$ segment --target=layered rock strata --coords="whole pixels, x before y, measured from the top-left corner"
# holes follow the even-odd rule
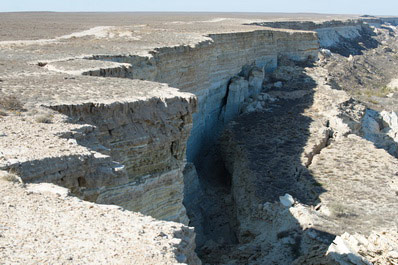
[[[326,83],[327,77],[321,68],[303,68],[304,64],[317,59],[319,44],[347,56],[373,45],[369,24],[357,22],[327,22],[314,28],[303,26],[318,32],[262,29],[229,25],[232,29],[205,30],[201,28],[192,33],[148,29],[148,25],[135,25],[129,28],[99,27],[76,34],[35,41],[18,41],[0,42],[3,74],[1,80],[0,169],[7,180],[12,175],[26,183],[50,182],[66,187],[81,198],[103,204],[114,204],[161,219],[189,223],[182,203],[191,207],[190,218],[200,234],[205,220],[216,235],[228,234],[229,243],[238,240],[239,245],[224,246],[222,237],[216,242],[209,240],[200,252],[211,263],[255,263],[278,262],[304,264],[313,252],[322,255],[332,241],[333,234],[340,233],[346,221],[349,231],[366,231],[378,223],[387,228],[394,224],[393,194],[397,192],[395,178],[396,162],[382,150],[378,150],[370,143],[354,135],[359,133],[364,109],[355,105],[344,92],[331,89]],[[197,170],[211,178],[221,172],[227,185],[203,190],[200,186],[216,183],[199,178],[193,164],[186,165],[186,159],[197,164],[208,154],[224,126],[232,121],[222,140],[224,159],[232,177],[211,167]],[[344,177],[350,167],[343,165],[333,168],[332,172],[324,172],[324,156],[348,158],[362,154],[356,147],[370,151],[366,158],[374,161],[369,183],[364,175]],[[193,251],[195,245],[192,230],[160,222],[159,226],[169,234],[158,233],[164,238],[179,237],[179,230],[185,230],[181,253],[164,261],[155,253],[154,262],[178,262],[199,263]],[[376,210],[375,197],[362,200],[354,186],[359,181],[365,181],[364,188],[373,196],[371,185],[384,185],[383,206]],[[276,201],[285,193],[292,194],[292,207],[286,209]],[[366,226],[360,219],[365,213],[362,208],[372,209],[371,226]],[[388,164],[389,168],[377,167],[381,159]],[[18,188],[5,185],[5,190],[18,192]],[[222,203],[206,199],[215,199],[223,192]],[[158,48],[158,40],[165,41],[166,48]],[[284,62],[286,58],[298,62],[300,66]],[[175,249],[174,245],[164,251],[163,257]],[[144,225],[139,234],[152,229]],[[344,186],[345,193],[339,196],[340,185]],[[336,178],[336,183],[327,182],[330,176]],[[20,102],[14,100],[13,95],[21,95]],[[212,216],[223,217],[211,223]],[[227,214],[219,214],[219,208],[226,210]],[[322,242],[321,248],[315,249],[317,242]],[[233,121],[242,111],[247,113]],[[7,195],[12,203],[18,199]],[[163,244],[161,239],[150,244]],[[383,221],[379,217],[382,213],[387,217]],[[44,234],[52,233],[39,227]],[[12,218],[10,226],[17,222]],[[363,173],[366,168],[358,166]]]
[[[185,166],[185,153],[190,160],[195,160],[200,152],[210,146],[226,122],[239,114],[239,103],[249,96],[259,93],[262,87],[264,72],[276,68],[278,56],[284,55],[297,60],[315,59],[317,52],[316,36],[310,32],[261,31],[211,35],[211,41],[200,42],[193,48],[186,46],[158,49],[148,58],[140,56],[89,56],[56,60],[41,60],[35,65],[28,66],[35,73],[29,79],[22,75],[18,76],[5,72],[7,78],[1,81],[3,97],[20,94],[26,109],[7,111],[7,116],[2,117],[2,133],[1,169],[19,175],[22,181],[28,183],[50,182],[67,188],[83,199],[102,204],[116,204],[128,210],[140,212],[159,219],[188,223],[186,212],[182,202],[184,198],[183,170]],[[238,73],[247,87],[247,92],[237,97],[230,78]],[[187,192],[186,204],[191,205],[190,197],[195,198],[199,206],[203,198],[188,195],[199,188],[199,183],[194,181]],[[191,118],[198,105],[196,97],[157,82],[165,82],[183,91],[196,93],[199,104],[198,113]],[[81,75],[112,77],[127,77],[131,79],[146,79],[157,83],[134,80],[91,77]],[[22,53],[29,54],[24,45],[35,45],[27,42],[21,46]],[[187,146],[187,141],[193,122],[194,126]],[[195,243],[188,241],[190,249],[194,249]],[[42,45],[52,46],[51,40]],[[201,225],[199,216],[198,232]]]
[[[95,90],[87,90],[85,96],[87,100],[82,97],[74,103],[57,101],[58,95],[49,96],[42,104],[57,112],[46,113],[50,123],[38,122],[39,114],[34,114],[39,110],[32,110],[21,117],[5,116],[1,124],[3,135],[0,140],[3,146],[1,168],[19,174],[24,182],[38,183],[43,182],[51,182],[68,188],[75,194],[84,199],[99,203],[120,205],[129,210],[145,213],[161,219],[178,221],[184,223],[188,222],[183,203],[183,180],[182,171],[185,166],[186,143],[192,124],[192,115],[196,107],[196,99],[192,94],[179,92],[167,86],[147,82],[122,80],[102,80],[95,89],[104,89],[99,93]],[[64,79],[60,75],[59,79],[52,77],[48,86],[42,87],[42,91],[50,91],[61,84]],[[36,88],[36,84],[45,80],[45,78],[32,78],[24,86],[25,93]],[[83,85],[93,81],[91,77],[74,78],[75,84]],[[106,95],[108,86],[120,86],[120,89],[113,89],[113,99]],[[141,91],[132,93],[128,86],[140,85]],[[11,91],[19,88],[17,80],[16,83],[6,83]],[[72,85],[67,88],[69,92],[80,89]],[[14,147],[17,142],[20,148]],[[76,97],[80,94],[76,91]]]
[[[230,34],[217,34],[209,35],[212,41],[201,42],[193,48],[186,46],[156,49],[151,57],[129,56],[94,56],[90,59],[116,62],[112,63],[100,62],[100,70],[93,70],[93,60],[72,59],[58,62],[40,63],[46,70],[56,72],[55,76],[65,74],[81,74],[110,77],[125,77],[166,83],[183,91],[194,92],[198,99],[198,112],[191,118],[196,106],[196,100],[185,96],[174,97],[169,94],[164,98],[152,98],[145,94],[146,99],[126,100],[102,103],[89,97],[81,103],[77,104],[66,102],[45,105],[68,116],[70,121],[88,124],[93,127],[79,134],[67,134],[61,136],[84,146],[94,153],[86,159],[77,158],[76,162],[60,163],[44,157],[38,161],[25,163],[7,161],[3,169],[12,169],[20,173],[24,181],[35,182],[49,181],[72,189],[74,193],[86,199],[100,203],[111,203],[123,206],[131,210],[143,212],[159,218],[187,223],[184,207],[182,206],[183,190],[182,172],[186,152],[189,161],[197,160],[198,154],[207,148],[214,142],[225,123],[239,114],[239,104],[250,95],[256,94],[262,89],[264,72],[276,68],[278,56],[285,56],[297,60],[316,59],[318,46],[314,33],[306,32],[291,32],[263,30]],[[234,91],[234,82],[230,82],[231,77],[240,73],[248,91],[242,94],[239,85]],[[5,83],[10,93],[17,87],[16,82]],[[193,122],[193,126],[190,139],[186,144]],[[34,85],[34,79],[25,85]],[[87,170],[79,170],[79,164]],[[120,93],[116,98],[122,99]],[[122,93],[129,95],[126,90]]]
[[[315,22],[309,21],[269,22],[259,23],[255,24],[267,27],[301,30],[312,30],[316,32],[318,36],[320,45],[323,48],[331,49],[334,52],[339,53],[345,56],[349,56],[351,54],[361,54],[361,51],[365,49],[374,48],[377,46],[377,42],[370,37],[375,34],[371,26],[379,27],[385,22],[380,19],[368,20],[360,19],[358,20],[334,21]]]
[[[297,61],[313,60],[317,59],[318,43],[316,35],[311,32],[292,32],[261,30],[257,31],[225,34],[209,34],[210,40],[199,43],[193,47],[183,46],[155,49],[149,57],[135,56],[95,56],[90,59],[116,62],[131,65],[127,67],[123,66],[117,70],[111,69],[104,69],[96,71],[89,71],[83,74],[95,76],[132,78],[166,83],[183,91],[194,93],[198,98],[198,110],[193,117],[193,126],[187,149],[187,157],[189,161],[196,161],[200,153],[208,149],[217,138],[225,123],[238,114],[236,110],[238,106],[244,99],[253,94],[258,94],[262,87],[264,71],[273,71],[277,65],[278,57],[284,56]],[[246,89],[250,92],[242,93],[241,98],[234,95],[236,88],[231,83],[231,77],[243,72],[248,83]]]

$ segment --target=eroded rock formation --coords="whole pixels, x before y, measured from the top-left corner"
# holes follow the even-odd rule
[[[261,22],[245,19],[230,19],[193,21],[179,21],[119,27],[98,27],[72,34],[37,40],[11,40],[0,42],[3,74],[0,78],[0,167],[2,179],[25,184],[2,183],[2,211],[11,217],[7,221],[0,254],[6,262],[37,262],[41,255],[44,261],[57,259],[61,263],[77,259],[83,263],[177,263],[200,264],[194,247],[205,264],[357,264],[392,262],[397,259],[395,251],[386,245],[396,245],[396,204],[398,163],[395,157],[397,122],[395,112],[378,112],[367,109],[369,103],[350,98],[344,80],[351,80],[349,74],[374,50],[374,61],[382,55],[396,51],[390,44],[396,41],[396,18],[357,19],[347,21],[289,22]],[[87,238],[76,238],[78,246],[89,240],[100,240],[98,246],[88,246],[80,256],[46,255],[34,240],[21,245],[21,237],[40,231],[39,242],[54,235],[60,245],[69,223],[58,221],[54,208],[64,213],[73,224],[72,234],[89,231]],[[113,231],[125,226],[128,237],[119,245],[121,233],[115,233],[105,242],[101,242],[102,232],[108,221]],[[54,232],[38,221],[27,228],[15,218],[21,215],[36,221],[43,218],[56,224]],[[95,203],[84,202],[65,195],[64,189],[59,198],[46,193],[58,188],[43,183],[48,182],[67,188],[73,195]],[[380,79],[392,88],[396,72],[392,70]],[[145,254],[139,257],[125,249],[135,244]],[[102,255],[89,259],[85,255],[93,248]],[[334,66],[342,61],[347,73]],[[369,67],[361,67],[358,81]],[[92,231],[84,227],[97,221]],[[121,206],[124,211],[100,204]],[[21,246],[10,252],[9,245]],[[27,259],[21,257],[22,253],[29,253]],[[84,216],[76,220],[76,212]],[[102,250],[111,244],[111,251]],[[146,217],[129,211],[152,216]]]

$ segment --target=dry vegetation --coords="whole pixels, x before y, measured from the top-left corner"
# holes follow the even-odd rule
[[[16,112],[23,111],[23,105],[20,100],[16,97],[12,95],[1,95],[0,93],[0,115],[3,116],[7,115],[7,111],[11,111]]]
[[[54,117],[50,114],[42,114],[35,117],[36,122],[41,123],[52,123],[52,118]]]

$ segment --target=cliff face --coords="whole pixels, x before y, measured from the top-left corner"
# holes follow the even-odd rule
[[[21,81],[27,91],[34,91],[39,83],[42,91],[47,91],[47,98],[30,97],[25,99],[33,104],[39,103],[67,116],[67,122],[71,124],[81,124],[82,128],[68,133],[69,125],[65,125],[65,131],[53,136],[68,141],[69,147],[82,148],[73,155],[72,148],[67,156],[53,157],[38,151],[37,159],[29,158],[23,161],[24,152],[14,161],[5,161],[3,169],[11,169],[19,173],[25,182],[52,182],[69,188],[76,194],[87,200],[105,204],[115,204],[162,219],[189,223],[183,205],[183,170],[187,156],[188,161],[200,160],[203,152],[212,146],[226,122],[238,115],[242,102],[262,89],[265,72],[275,69],[279,57],[283,56],[296,60],[312,60],[317,57],[318,42],[315,34],[311,32],[298,32],[260,30],[255,31],[209,35],[207,40],[192,46],[182,46],[156,49],[151,52],[151,57],[131,56],[95,56],[42,63],[44,70],[52,72],[54,76],[36,77],[29,80],[14,80],[4,84],[8,86],[10,91],[19,92]],[[73,77],[71,86],[65,86],[62,75],[80,74],[87,75],[120,78]],[[248,93],[242,93],[230,79],[239,73]],[[166,83],[171,87],[177,87],[181,92],[176,92],[158,83]],[[73,90],[81,98],[69,96]],[[152,81],[146,83],[137,79]],[[88,91],[80,90],[86,86]],[[193,92],[196,97],[191,94],[182,92]],[[29,96],[35,93],[24,93]]]
[[[51,106],[51,108],[67,115],[73,119],[80,120],[95,126],[95,130],[84,137],[87,139],[82,139],[77,142],[110,157],[117,165],[113,168],[112,177],[99,177],[94,175],[87,177],[80,177],[77,187],[72,187],[75,192],[85,198],[99,203],[120,205],[130,210],[149,214],[160,219],[178,221],[187,224],[188,222],[182,202],[183,194],[183,182],[182,173],[185,163],[186,143],[192,124],[192,114],[196,107],[196,99],[192,97],[176,97],[170,98],[154,98],[132,102],[124,102],[109,104],[90,104]],[[104,168],[104,175],[110,169]]]
[[[198,110],[193,116],[193,126],[187,149],[187,157],[189,161],[195,161],[200,153],[210,147],[214,142],[225,123],[225,107],[228,95],[228,86],[232,77],[242,72],[243,68],[257,67],[262,71],[273,71],[277,65],[278,57],[283,56],[299,61],[308,60],[313,60],[317,58],[318,42],[316,35],[312,32],[290,32],[266,30],[259,30],[252,32],[233,33],[225,34],[212,34],[208,36],[210,40],[202,42],[193,47],[183,46],[157,49],[151,53],[152,57],[128,56],[95,56],[91,59],[106,60],[131,64],[129,68],[121,67],[119,71],[102,69],[102,70],[85,72],[86,75],[119,77],[148,80],[157,82],[166,83],[183,91],[194,93],[198,99]],[[263,87],[261,83],[251,85],[250,89],[259,91]],[[239,102],[232,102],[239,105],[244,99]]]
[[[320,47],[323,48],[330,49],[332,52],[339,53],[345,56],[361,54],[361,50],[371,48],[375,48],[378,44],[370,37],[375,35],[371,27],[372,26],[380,27],[385,21],[381,19],[370,19],[366,20],[358,19],[353,20],[339,21],[314,22],[310,21],[271,22],[256,23],[256,25],[274,28],[281,28],[299,30],[308,30],[315,31],[318,35]],[[392,23],[395,19],[390,19]]]
[[[140,36],[132,36],[146,25],[136,25],[129,30],[106,27],[93,30],[99,37],[89,37],[92,31],[48,40],[0,43],[1,47],[20,50],[16,57],[20,60],[29,54],[31,61],[24,61],[5,70],[0,82],[0,107],[7,106],[3,99],[18,94],[25,106],[15,109],[16,103],[3,115],[0,111],[0,174],[16,174],[25,183],[50,182],[67,188],[83,199],[101,204],[112,204],[159,219],[195,225],[201,243],[205,242],[210,234],[217,242],[240,243],[232,253],[242,259],[241,245],[250,255],[258,251],[257,245],[266,246],[276,262],[280,258],[290,265],[293,256],[281,257],[276,252],[284,253],[297,243],[289,241],[280,248],[271,249],[272,242],[264,235],[269,233],[274,241],[284,238],[286,233],[304,233],[297,225],[308,221],[297,217],[310,206],[321,200],[328,204],[332,199],[320,196],[325,190],[315,180],[323,180],[322,170],[316,167],[323,161],[312,159],[329,145],[333,136],[337,139],[353,132],[343,121],[338,105],[348,102],[348,96],[341,91],[333,90],[324,83],[328,76],[319,68],[311,70],[302,66],[317,59],[320,46],[345,55],[361,53],[361,49],[372,46],[370,26],[361,21],[331,21],[322,23],[302,22],[282,22],[256,23],[261,26],[292,29],[266,29],[258,27],[252,30],[232,30],[226,33],[192,33],[197,39],[184,40],[185,33],[177,32],[184,41],[167,40],[168,48],[141,47],[141,42],[129,51],[130,43],[152,34],[145,32]],[[307,205],[290,216],[289,211],[273,211],[283,190]],[[194,264],[199,262],[193,252],[195,246],[193,232],[188,230],[184,250],[185,256]],[[80,53],[67,58],[60,57],[61,50],[80,45],[83,51],[90,51],[91,55]],[[231,122],[221,141],[223,161],[219,161],[215,150],[220,133]],[[268,222],[274,212],[288,219],[287,223]],[[339,222],[325,224],[329,232],[336,232]],[[30,71],[13,74],[13,67],[25,67]],[[342,145],[363,142],[352,136],[348,142],[340,141]],[[10,62],[15,58],[1,50],[0,54]],[[318,179],[311,175],[311,170],[322,173]],[[246,244],[252,240],[257,244],[256,248]],[[267,257],[260,255],[264,264]],[[113,43],[118,49],[109,48]],[[339,187],[330,186],[337,192]],[[112,43],[115,34],[119,37]],[[272,228],[277,225],[281,231]]]

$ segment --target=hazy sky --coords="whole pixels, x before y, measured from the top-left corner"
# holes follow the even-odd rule
[[[227,12],[301,12],[361,14],[384,15],[398,15],[398,0],[295,0],[242,0],[238,1],[232,0],[197,0],[193,1],[185,0],[83,0],[0,0],[0,12],[21,11],[188,11]]]

